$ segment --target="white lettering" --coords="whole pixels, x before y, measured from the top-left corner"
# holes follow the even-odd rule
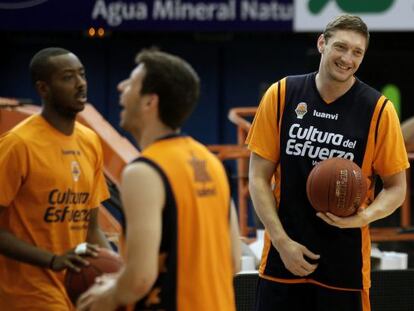
[[[337,146],[341,146],[343,139],[343,135],[329,132],[323,132],[312,126],[308,128],[301,128],[299,124],[293,124],[289,130],[289,137],[294,138],[309,140],[309,141],[329,144],[331,143]]]
[[[216,3],[212,2],[208,3],[204,2],[195,3],[189,2],[181,2],[181,0],[155,0],[154,3],[152,16],[154,20],[161,20],[165,19],[170,20],[186,20],[207,21],[214,20],[221,21],[234,20],[236,17],[236,0],[230,0],[226,3]]]
[[[296,156],[306,157],[320,161],[333,157],[341,157],[346,159],[353,160],[355,155],[351,152],[347,152],[336,148],[331,148],[335,146],[352,148],[349,146],[356,146],[357,141],[344,140],[344,135],[322,131],[312,126],[308,128],[303,128],[297,123],[291,125],[288,132],[289,139],[287,140],[286,149],[286,154]],[[314,145],[313,143],[324,144],[330,146],[324,147]]]
[[[338,120],[338,115],[339,117],[338,113],[336,114],[331,114],[323,112],[318,112],[320,111],[313,110],[313,116],[320,118],[322,118],[334,120]]]
[[[92,19],[96,19],[99,17],[106,19],[107,15],[107,11],[105,3],[103,0],[97,0],[95,3],[92,14]]]
[[[96,0],[92,13],[92,19],[96,19],[101,18],[105,20],[109,25],[114,27],[121,25],[123,21],[136,20],[146,20],[148,17],[148,9],[146,3],[142,2],[129,3],[121,2],[123,1],[112,2],[106,5],[105,1],[101,0]]]
[[[277,1],[271,1],[267,3],[254,0],[253,1],[243,0],[240,4],[240,19],[243,20],[273,21],[285,21],[292,20],[294,13],[294,9],[292,4],[284,4]]]

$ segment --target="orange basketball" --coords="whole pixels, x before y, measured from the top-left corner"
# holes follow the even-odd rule
[[[341,158],[331,158],[318,163],[313,169],[308,176],[306,188],[308,199],[315,210],[322,212],[330,212],[335,215],[343,217],[349,216],[355,213],[364,201],[367,190],[367,183],[360,167],[352,161]]]
[[[116,253],[110,250],[103,248],[98,248],[98,257],[85,257],[85,259],[89,261],[90,265],[82,267],[80,272],[73,272],[68,270],[65,277],[65,287],[71,301],[75,304],[80,295],[82,294],[94,284],[97,277],[105,273],[114,273],[119,271],[123,265],[122,258]]]

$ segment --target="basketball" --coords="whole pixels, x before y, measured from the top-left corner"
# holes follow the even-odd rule
[[[73,304],[76,304],[77,299],[90,287],[95,283],[95,278],[105,273],[114,273],[120,270],[123,265],[122,258],[116,253],[108,249],[102,248],[98,248],[98,257],[86,257],[90,264],[87,266],[82,267],[80,272],[75,272],[68,270],[65,277],[65,288]]]
[[[365,198],[367,190],[367,183],[360,167],[352,161],[341,158],[330,158],[319,163],[313,168],[308,177],[306,186],[307,196],[312,207],[319,212],[329,212],[335,215],[342,217],[353,215],[358,209],[363,202]]]

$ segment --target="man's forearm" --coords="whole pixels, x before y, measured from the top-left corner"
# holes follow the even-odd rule
[[[6,230],[0,228],[0,254],[15,260],[23,262],[45,268],[49,267],[50,263],[52,259],[55,254],[52,253],[46,250],[41,249],[22,240],[18,238]]]
[[[365,209],[363,213],[367,219],[367,223],[371,223],[378,220],[386,217],[392,214],[402,203],[405,196],[405,192],[400,189],[383,189],[378,195],[372,204]]]
[[[136,303],[137,301],[141,299],[150,292],[151,288],[155,281],[155,276],[147,276],[137,277],[133,271],[127,266],[121,273],[116,283],[113,293],[117,303],[121,305],[128,305]]]
[[[382,176],[383,185],[383,189],[378,195],[372,203],[361,213],[365,223],[368,224],[375,221],[386,217],[394,212],[404,201],[406,193],[406,175],[404,170],[400,172],[390,176]]]
[[[260,179],[255,179],[249,184],[249,188],[253,203],[255,209],[258,215],[265,227],[269,234],[271,238],[273,243],[278,244],[282,241],[288,238],[288,237],[281,223],[277,213],[276,206],[276,201],[273,194],[269,183]]]
[[[87,239],[86,240],[87,242],[92,244],[96,244],[103,248],[111,249],[111,247],[108,240],[102,230],[98,227],[93,230],[88,231]]]

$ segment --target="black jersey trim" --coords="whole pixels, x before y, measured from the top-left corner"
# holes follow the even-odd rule
[[[379,129],[379,125],[382,114],[388,101],[388,99],[386,99],[383,103],[378,116],[377,121],[375,132],[374,142],[376,145],[378,133]]]
[[[178,244],[177,239],[177,232],[178,228],[177,223],[177,218],[171,215],[177,215],[177,207],[172,187],[163,169],[155,162],[147,157],[142,156],[131,161],[134,163],[142,162],[147,164],[154,168],[159,174],[163,182],[166,195],[166,198],[163,213],[163,222],[166,212],[171,216],[168,219],[169,223],[163,223],[162,228],[162,237],[160,251],[166,251],[169,253],[169,257],[173,258],[173,267],[177,267],[177,257],[178,259],[177,248]],[[169,269],[168,273],[169,275],[169,282],[161,284],[162,288],[161,299],[161,305],[157,305],[142,309],[142,304],[148,294],[144,297],[135,305],[134,310],[139,311],[143,310],[147,311],[154,310],[166,310],[177,311],[177,269]],[[172,245],[164,245],[164,243],[168,243],[168,241],[174,244]],[[160,273],[154,285],[157,285],[160,275]],[[175,235],[174,239],[171,235]]]
[[[281,111],[281,92],[280,90],[281,86],[281,82],[278,82],[277,85],[277,124],[278,128],[280,127]]]
[[[165,187],[165,191],[168,192],[168,190],[171,190],[171,187],[167,177],[161,167],[156,163],[150,159],[142,156],[133,160],[131,163],[135,163],[142,162],[147,164],[154,168],[160,175],[161,178]],[[166,193],[167,195],[169,194],[167,193]],[[171,193],[172,195],[172,190]]]
[[[184,133],[169,133],[171,134],[167,134],[157,138],[155,141],[159,141],[169,139],[180,137],[182,137],[189,136]]]

